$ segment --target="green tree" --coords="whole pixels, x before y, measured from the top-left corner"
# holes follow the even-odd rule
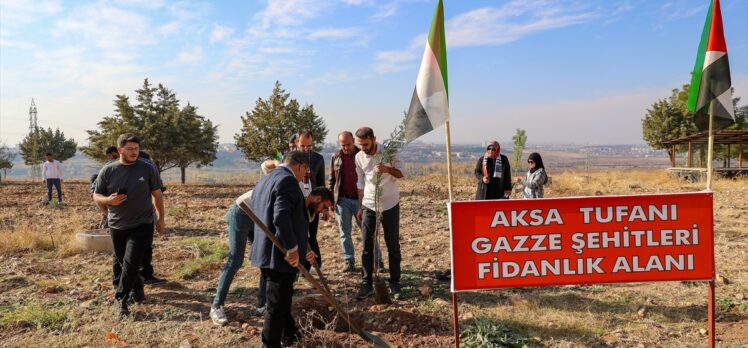
[[[241,117],[242,123],[242,129],[234,137],[237,148],[243,152],[246,159],[257,162],[273,157],[276,153],[286,151],[288,144],[288,139],[302,129],[311,131],[314,137],[314,145],[317,149],[323,144],[328,132],[324,120],[315,113],[313,105],[307,105],[301,107],[296,99],[290,98],[290,94],[283,89],[280,82],[276,81],[273,91],[269,98],[265,100],[258,98],[254,110]]]
[[[71,138],[65,138],[64,133],[57,129],[53,131],[52,128],[36,128],[35,130],[27,134],[19,145],[21,155],[24,159],[24,163],[31,166],[41,164],[45,159],[46,153],[52,153],[57,160],[62,162],[74,156],[76,152],[77,144],[75,140]],[[33,146],[35,140],[38,147],[35,152]]]
[[[664,142],[680,137],[684,114],[665,99],[656,102],[648,109],[645,117],[642,121],[643,139],[654,149],[666,149],[670,155],[672,149],[664,144]]]
[[[512,163],[515,173],[519,173],[522,161],[522,157],[523,151],[525,147],[527,139],[526,131],[523,129],[517,128],[515,134],[512,138],[514,147]]]
[[[181,176],[181,183],[185,184],[185,176],[186,168],[193,164],[199,168],[205,165],[210,165],[216,158],[218,143],[217,126],[213,126],[212,122],[197,114],[197,108],[188,103],[180,112],[172,131],[176,133],[175,136],[185,140],[185,141],[177,146],[170,152],[170,156],[173,162],[180,168]]]
[[[7,177],[7,170],[12,168],[14,159],[16,154],[14,153],[3,143],[0,147],[0,170],[2,170],[5,177]],[[0,175],[0,182],[3,176],[3,175]]]
[[[217,127],[209,120],[197,114],[197,107],[189,103],[181,109],[175,93],[160,83],[155,88],[146,78],[141,88],[135,91],[136,104],[132,105],[129,98],[124,95],[116,95],[114,102],[115,110],[111,116],[106,116],[98,123],[99,129],[86,131],[89,135],[89,145],[81,149],[85,154],[101,162],[106,160],[103,152],[108,146],[115,145],[120,134],[131,133],[138,135],[141,139],[141,148],[148,153],[160,172],[176,167],[180,168],[182,176],[182,183],[185,183],[185,170],[190,164],[208,165],[215,160],[218,146],[217,137]]]

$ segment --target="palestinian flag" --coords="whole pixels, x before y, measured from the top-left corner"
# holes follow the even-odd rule
[[[710,111],[714,119],[714,129],[720,129],[730,125],[736,121],[732,97],[731,82],[728,59],[719,0],[713,0],[710,5],[702,35],[693,72],[688,103],[688,110],[694,113],[694,121],[700,130],[708,129]]]
[[[449,120],[447,64],[444,24],[443,5],[441,0],[439,0],[435,11],[412,98],[405,122],[405,138],[408,143],[440,126]]]

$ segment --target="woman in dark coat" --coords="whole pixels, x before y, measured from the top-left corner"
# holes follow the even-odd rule
[[[511,170],[509,160],[505,155],[500,154],[500,144],[494,140],[487,147],[485,155],[479,158],[474,172],[475,176],[478,180],[476,195],[476,200],[507,199],[511,193],[512,187]]]

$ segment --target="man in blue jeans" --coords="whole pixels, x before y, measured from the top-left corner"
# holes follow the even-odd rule
[[[357,215],[358,209],[358,199],[357,178],[355,158],[360,149],[354,145],[353,133],[345,130],[338,135],[340,149],[332,156],[330,176],[328,182],[329,189],[334,193],[336,217],[340,233],[340,241],[345,261],[344,272],[355,272],[355,253],[352,236],[352,220],[355,219],[356,225],[360,228],[361,222]],[[376,259],[378,267],[383,268],[380,245],[376,242]]]
[[[52,189],[53,187],[57,190],[58,204],[63,204],[63,199],[61,185],[63,178],[63,173],[61,163],[55,159],[53,153],[46,153],[46,159],[48,160],[43,163],[43,168],[42,172],[44,181],[48,191],[46,204],[50,204],[52,200]]]
[[[238,206],[243,203],[248,207],[252,207],[252,189],[237,198],[228,211],[225,217],[228,226],[229,248],[228,260],[222,269],[212,307],[210,312],[210,316],[214,324],[223,326],[228,323],[224,308],[224,304],[231,284],[236,273],[242,266],[248,241],[253,244],[255,226],[251,219]],[[313,189],[305,201],[305,205],[309,210],[309,214],[313,216],[332,205],[332,193],[323,187]],[[266,285],[265,278],[261,276],[257,293],[256,312],[259,316],[264,313],[266,301]]]

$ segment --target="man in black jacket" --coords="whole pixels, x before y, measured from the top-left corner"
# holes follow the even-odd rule
[[[250,258],[253,266],[260,268],[266,283],[267,306],[262,334],[263,347],[281,347],[281,340],[285,338],[287,345],[301,339],[301,334],[295,324],[291,311],[293,288],[301,255],[305,255],[307,260],[314,260],[315,254],[307,251],[308,227],[309,217],[304,197],[298,183],[304,176],[308,168],[308,155],[298,151],[291,151],[284,157],[284,163],[258,182],[253,191],[252,210],[281,242],[286,250],[286,254],[281,253],[258,227],[254,229],[254,242],[251,247]]]
[[[296,141],[296,148],[307,155],[309,164],[300,184],[305,198],[311,193],[311,190],[317,187],[325,187],[325,166],[323,156],[317,152],[313,151],[313,136],[311,132],[306,130],[302,130],[297,134]],[[317,263],[321,268],[322,262],[317,236],[319,219],[316,215],[309,223],[309,244],[312,250],[317,256]],[[322,219],[328,220],[328,211],[324,210],[322,214]],[[308,270],[311,265],[307,265]]]

